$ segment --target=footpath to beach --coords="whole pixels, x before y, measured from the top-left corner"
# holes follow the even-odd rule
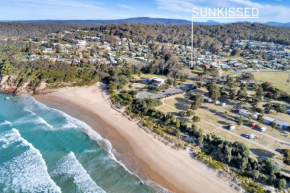
[[[120,113],[111,108],[107,95],[102,90],[99,84],[87,87],[62,88],[50,93],[35,96],[36,99],[49,106],[63,111],[85,122],[105,138],[109,140],[117,152],[130,156],[136,163],[141,172],[146,175],[149,179],[174,192],[201,193],[223,193],[234,192],[234,189],[230,187],[230,182],[219,178],[217,172],[210,169],[205,165],[194,159],[190,155],[188,151],[179,151],[175,150],[161,142],[152,135],[147,133],[137,125],[137,123],[129,120]]]

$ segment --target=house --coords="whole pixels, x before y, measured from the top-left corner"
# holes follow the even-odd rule
[[[28,56],[23,56],[19,58],[16,59],[19,61],[27,61],[28,60]]]
[[[89,62],[92,64],[96,63],[96,59],[95,58],[91,58],[90,57]]]
[[[50,54],[54,52],[52,48],[44,48],[46,49],[41,52],[44,54]]]
[[[39,59],[39,56],[35,55],[31,55],[27,58],[31,61],[38,59]]]
[[[70,52],[66,49],[64,49],[60,51],[62,52],[60,53],[68,54]]]
[[[161,78],[155,77],[151,77],[153,78],[150,78],[148,82],[153,85],[156,86],[162,86],[160,85],[164,84],[165,80]]]
[[[67,60],[64,58],[60,58],[62,59],[58,59],[55,61],[60,62],[65,62]]]
[[[147,59],[144,59],[144,57],[135,57],[134,59],[141,62],[147,62]]]
[[[74,58],[73,63],[78,64],[80,63],[80,60],[79,59],[75,59]]]

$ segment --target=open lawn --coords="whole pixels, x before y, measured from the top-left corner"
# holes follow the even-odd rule
[[[226,76],[230,74],[233,74],[235,71],[231,69],[227,70],[223,70],[225,71],[221,74],[224,76]]]
[[[165,104],[169,105],[170,106],[179,110],[188,110],[190,103],[187,99],[182,96],[184,95],[178,95],[177,97],[173,98],[166,99],[164,100]]]
[[[176,115],[179,111],[175,109],[165,105],[155,108],[160,111],[162,111],[162,112],[167,114],[168,113],[176,113]]]
[[[244,61],[244,58],[236,56],[232,57],[233,56],[229,56],[224,58],[223,57],[223,61],[229,61],[227,60],[234,61]]]
[[[290,77],[290,73],[270,72],[260,72],[258,73],[254,73],[254,76],[257,81],[264,82],[269,82],[274,86],[280,89],[281,90],[286,92],[290,94],[290,82],[287,82],[287,81]]]

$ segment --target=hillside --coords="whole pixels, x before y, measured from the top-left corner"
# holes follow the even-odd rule
[[[99,25],[120,24],[128,23],[135,24],[148,24],[169,25],[187,25],[191,24],[190,17],[188,20],[180,19],[174,19],[158,18],[142,17],[138,17],[136,18],[119,19],[111,20],[24,20],[12,21],[10,22],[27,23],[41,23],[48,24],[46,23],[55,24],[77,25],[87,26],[94,25]],[[232,24],[230,23],[221,23],[216,21],[210,20],[206,22],[194,22],[195,25],[219,25]],[[263,24],[272,26],[283,27],[290,27],[290,22],[288,23],[272,22],[267,22],[265,23],[260,23]],[[236,23],[244,23],[242,22],[233,22]]]

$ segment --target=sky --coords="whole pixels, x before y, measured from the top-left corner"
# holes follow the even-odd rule
[[[241,19],[218,18],[210,19],[220,22],[234,22],[238,21],[261,22],[265,22],[274,21],[283,23],[290,22],[290,0],[0,0],[0,21],[17,20],[44,20],[48,19],[53,20],[71,20],[75,19],[79,20],[92,19],[90,20],[105,19],[120,19],[138,17],[166,18],[191,20],[192,14],[192,9],[196,7],[203,9],[207,7],[212,8],[247,8],[259,8],[259,18]],[[197,21],[206,21],[209,19],[194,19]]]

